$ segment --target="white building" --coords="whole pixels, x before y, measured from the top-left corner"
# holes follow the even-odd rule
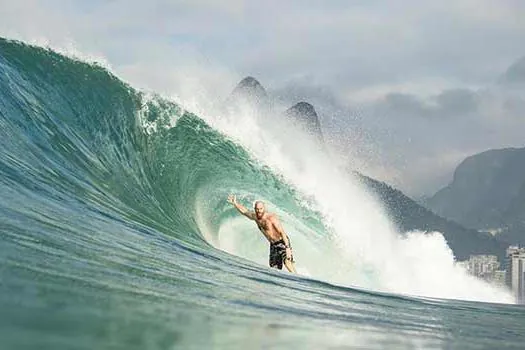
[[[498,270],[494,272],[493,281],[493,283],[497,285],[502,287],[506,287],[506,271],[504,270]]]
[[[488,280],[492,280],[495,272],[499,270],[500,264],[497,259],[497,256],[493,255],[470,255],[469,259],[467,262],[467,266],[469,273],[475,276],[483,278]]]
[[[525,303],[525,248],[520,248],[516,246],[512,246],[507,249],[507,275],[506,280],[507,284],[510,288],[518,303]]]
[[[500,270],[500,264],[497,259],[497,256],[493,255],[470,255],[469,260],[458,262],[455,264],[464,268],[470,274],[486,281],[489,283],[505,287],[506,283],[506,270]]]

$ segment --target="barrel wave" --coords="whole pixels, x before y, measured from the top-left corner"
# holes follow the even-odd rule
[[[334,170],[310,153],[304,163],[302,151],[309,142],[296,139],[287,148],[293,156],[284,158],[282,144],[274,138],[267,145],[259,134],[260,126],[236,129],[231,126],[240,121],[222,116],[200,116],[167,99],[139,92],[100,66],[66,57],[50,50],[0,38],[0,319],[0,337],[6,348],[92,349],[97,348],[149,349],[256,348],[327,348],[340,346],[362,348],[514,348],[525,340],[519,326],[525,321],[521,306],[508,304],[507,293],[471,279],[453,266],[453,257],[440,234],[394,233],[376,200],[350,178]],[[292,238],[299,276],[267,268],[267,244],[249,221],[241,217],[225,200],[233,192],[247,206],[260,198],[279,215]],[[493,325],[495,317],[508,332],[505,339]],[[435,276],[425,277],[429,264],[437,264]],[[372,255],[372,248],[389,261]],[[259,145],[266,145],[263,157]]]

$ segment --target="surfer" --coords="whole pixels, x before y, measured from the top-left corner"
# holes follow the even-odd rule
[[[285,232],[279,220],[275,214],[266,212],[265,206],[262,201],[256,201],[254,205],[254,212],[250,211],[246,208],[237,202],[235,194],[228,197],[228,202],[232,204],[239,212],[248,218],[255,221],[259,229],[270,243],[269,266],[275,268],[282,269],[283,265],[291,272],[296,273],[292,252],[292,250],[289,237]]]

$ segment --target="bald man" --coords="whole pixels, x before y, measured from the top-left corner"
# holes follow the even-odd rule
[[[296,273],[290,240],[276,215],[271,213],[266,212],[264,203],[260,201],[256,201],[254,207],[254,212],[252,212],[237,202],[235,194],[228,197],[228,202],[232,204],[241,214],[254,221],[255,221],[259,229],[270,243],[269,265],[273,268],[282,269],[283,265],[286,267],[289,272]]]

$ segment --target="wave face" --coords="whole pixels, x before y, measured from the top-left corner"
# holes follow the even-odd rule
[[[75,61],[48,50],[0,39],[0,284],[0,337],[5,348],[93,349],[98,348],[154,349],[161,348],[324,348],[341,346],[365,348],[511,348],[523,343],[523,308],[498,302],[508,302],[507,295],[469,278],[454,268],[451,254],[439,233],[426,236],[411,232],[400,238],[392,231],[377,202],[346,177],[331,169],[330,162],[306,147],[314,146],[287,128],[282,140],[264,138],[277,133],[247,119],[209,118],[205,121],[166,99],[146,97],[98,66]],[[262,198],[282,219],[294,245],[300,276],[267,269],[267,245],[249,221],[240,217],[224,199],[235,192],[245,205]],[[497,302],[491,304],[439,298],[455,298]]]

